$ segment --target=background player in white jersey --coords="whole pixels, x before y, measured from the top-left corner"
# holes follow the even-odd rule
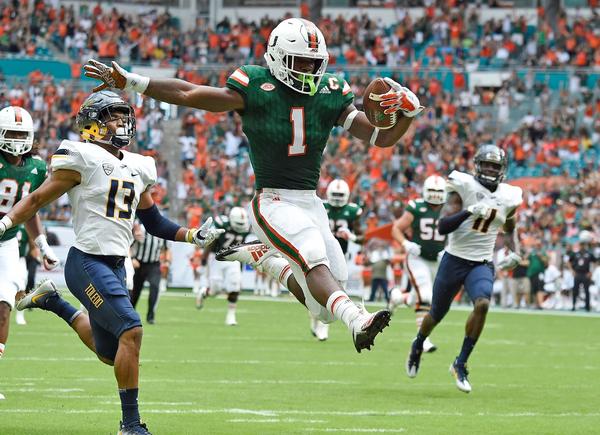
[[[34,137],[33,121],[29,113],[24,109],[16,106],[11,106],[0,110],[0,216],[4,216],[12,207],[18,201],[39,187],[45,179],[47,170],[46,165],[40,158],[31,155]],[[15,297],[18,291],[25,290],[26,276],[20,265],[19,244],[17,238],[19,228],[15,227],[8,231],[0,233],[0,359],[4,352],[9,333],[10,314],[15,302]],[[32,213],[28,220],[24,221],[26,230],[30,238],[40,249],[47,269],[52,269],[58,265],[58,259],[50,248],[42,231],[41,221],[37,213]]]
[[[220,216],[214,219],[216,229],[218,228],[225,230],[214,243],[209,248],[204,250],[202,263],[207,264],[209,285],[211,294],[215,295],[223,291],[227,293],[228,307],[225,324],[229,326],[237,325],[236,312],[237,302],[241,289],[242,274],[241,273],[241,263],[238,261],[226,262],[216,260],[214,253],[245,242],[250,232],[250,224],[247,212],[243,207],[233,207],[228,216]]]
[[[324,322],[341,319],[351,332],[355,347],[358,352],[373,345],[374,339],[389,323],[389,312],[385,309],[371,315],[352,302],[344,290],[347,272],[344,256],[330,231],[325,210],[315,191],[320,174],[323,151],[333,128],[341,125],[355,137],[376,146],[387,147],[395,145],[408,129],[412,121],[423,109],[413,92],[390,79],[385,79],[391,88],[387,96],[390,100],[381,102],[387,113],[402,114],[392,128],[380,130],[371,125],[364,113],[355,108],[350,86],[342,78],[326,72],[329,57],[323,34],[314,24],[306,20],[291,18],[281,22],[270,34],[265,57],[268,68],[246,65],[239,68],[230,76],[224,88],[197,85],[177,79],[152,79],[127,72],[113,61],[112,68],[93,60],[84,66],[86,75],[104,82],[96,90],[111,87],[136,91],[161,101],[215,112],[236,111],[241,115],[243,130],[250,143],[250,158],[255,175],[257,192],[252,202],[250,217],[253,229],[264,244],[277,250],[289,261],[296,281],[287,284],[288,273],[278,280],[289,288],[297,285],[297,297]]]
[[[106,91],[90,96],[84,101],[77,115],[77,123],[84,142],[63,141],[51,160],[52,175],[42,186],[16,204],[0,221],[0,237],[17,225],[30,219],[40,208],[68,192],[73,211],[73,224],[76,237],[75,245],[70,249],[65,266],[65,279],[70,290],[87,309],[89,316],[77,310],[59,296],[52,282],[46,281],[19,302],[16,308],[38,307],[55,313],[68,323],[78,334],[81,340],[106,364],[113,365],[119,389],[123,419],[120,425],[120,434],[148,434],[146,427],[140,421],[137,401],[139,360],[142,336],[142,328],[139,316],[132,307],[125,281],[125,261],[133,238],[132,227],[136,215],[149,232],[164,239],[182,241],[203,245],[213,240],[220,232],[211,228],[209,219],[200,230],[183,228],[162,216],[153,201],[150,190],[157,177],[154,159],[122,150],[135,135],[135,120],[133,108],[115,93]]]
[[[483,329],[493,289],[494,276],[493,255],[498,231],[505,230],[504,241],[511,251],[499,265],[501,269],[508,270],[517,266],[521,259],[518,253],[518,238],[516,228],[516,211],[522,201],[522,190],[518,187],[503,183],[507,167],[507,159],[504,151],[494,145],[482,145],[474,156],[475,175],[454,171],[450,174],[447,186],[448,198],[437,227],[440,234],[451,234],[434,283],[432,304],[411,347],[406,366],[408,377],[415,377],[418,372],[424,341],[447,313],[454,297],[463,285],[475,307],[466,322],[465,335],[460,353],[451,365],[450,370],[456,381],[456,386],[463,392],[471,392],[466,363]]]
[[[409,293],[398,295],[400,288],[394,288],[390,297],[390,304],[393,310],[399,301],[404,300],[406,304],[415,307],[417,329],[420,328],[424,317],[431,307],[433,284],[439,264],[438,258],[445,245],[446,236],[439,233],[438,228],[438,222],[442,206],[446,200],[446,182],[441,176],[433,175],[425,180],[423,188],[423,197],[409,202],[403,215],[392,224],[392,237],[402,245],[406,253],[404,264],[404,272],[410,282],[411,288]],[[423,352],[432,352],[436,350],[436,346],[427,337],[423,345]],[[404,234],[409,233],[411,237],[409,241]]]

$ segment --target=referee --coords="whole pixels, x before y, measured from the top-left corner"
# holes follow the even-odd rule
[[[159,291],[159,285],[161,277],[160,264],[160,257],[163,252],[167,253],[168,249],[167,242],[163,239],[154,236],[145,231],[142,238],[140,233],[136,238],[132,246],[132,260],[135,272],[133,279],[133,288],[131,292],[131,302],[135,309],[145,282],[148,281],[150,290],[147,315],[146,319],[148,324],[154,324],[155,310],[158,303]]]

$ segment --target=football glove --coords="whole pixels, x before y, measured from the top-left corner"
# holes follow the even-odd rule
[[[8,216],[4,216],[0,221],[0,237],[2,237],[7,230],[11,227],[12,227],[12,221]]]
[[[475,218],[479,218],[480,217],[484,219],[486,219],[489,217],[491,209],[488,205],[485,204],[480,202],[472,205],[467,208],[467,211],[472,214]]]
[[[340,227],[336,232],[335,236],[340,239],[349,240],[353,242],[356,241],[357,237],[354,233],[352,233],[349,229],[345,227]]]
[[[114,88],[126,90],[132,90],[139,93],[144,93],[149,84],[150,78],[129,72],[124,69],[114,61],[111,62],[112,68],[91,58],[83,68],[85,76],[102,81],[101,85],[94,87],[93,92],[97,92],[107,88]]]
[[[385,115],[401,111],[404,116],[412,118],[416,116],[423,111],[425,107],[421,105],[417,96],[409,89],[400,85],[400,84],[391,79],[386,77],[384,80],[392,89],[388,92],[380,97],[384,100],[380,102],[380,106],[386,109],[384,111]]]
[[[410,241],[405,239],[402,244],[404,248],[407,253],[416,256],[420,256],[421,252],[421,246],[416,243]]]
[[[52,270],[56,268],[60,263],[59,259],[47,242],[46,236],[44,234],[40,234],[34,241],[35,245],[39,248],[42,258],[44,266],[47,270]]]
[[[186,241],[194,244],[202,248],[208,246],[222,234],[226,230],[213,227],[213,221],[212,217],[209,217],[200,228],[194,229],[189,229],[186,235]]]
[[[510,251],[509,252],[499,263],[498,261],[498,267],[502,270],[511,270],[518,266],[519,264],[522,260],[521,256],[514,252]]]

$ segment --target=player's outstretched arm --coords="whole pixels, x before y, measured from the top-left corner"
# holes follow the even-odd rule
[[[46,234],[45,236],[42,223],[38,213],[35,213],[34,216],[27,220],[24,225],[29,237],[29,241],[33,241],[35,247],[39,248],[42,258],[44,266],[47,270],[51,270],[55,268],[59,265],[59,259],[47,242]]]
[[[192,243],[202,247],[208,246],[225,231],[222,229],[214,228],[211,217],[208,218],[200,228],[192,229],[185,228],[166,218],[162,215],[156,206],[151,196],[149,188],[142,193],[136,212],[136,215],[149,233],[157,237],[167,240]]]
[[[411,124],[414,118],[410,117],[401,117],[399,121],[392,128],[384,130],[376,129],[368,120],[364,112],[358,111],[354,105],[350,104],[342,113],[338,121],[338,125],[342,125],[347,130],[355,137],[362,140],[367,143],[380,147],[390,147],[395,145],[407,131]]]
[[[85,75],[103,82],[93,90],[96,92],[108,88],[114,88],[126,90],[132,90],[163,102],[215,112],[221,112],[244,109],[244,103],[242,96],[238,93],[228,88],[221,88],[197,85],[183,80],[173,78],[165,79],[153,79],[129,72],[113,61],[111,67],[92,59],[84,67]]]
[[[52,172],[51,177],[47,179],[40,187],[30,194],[26,196],[13,207],[0,221],[0,236],[8,229],[12,227],[26,222],[32,218],[37,212],[41,208],[57,199],[72,188],[81,182],[81,175],[76,171],[60,169]]]

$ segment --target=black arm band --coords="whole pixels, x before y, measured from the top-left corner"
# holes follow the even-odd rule
[[[156,205],[154,205],[147,209],[140,210],[139,208],[136,212],[136,215],[149,233],[157,237],[167,240],[174,240],[178,230],[182,227],[166,218],[161,214]]]
[[[450,233],[456,230],[471,214],[471,213],[466,210],[461,210],[461,211],[449,216],[441,218],[438,223],[438,231],[440,235],[445,235]]]

